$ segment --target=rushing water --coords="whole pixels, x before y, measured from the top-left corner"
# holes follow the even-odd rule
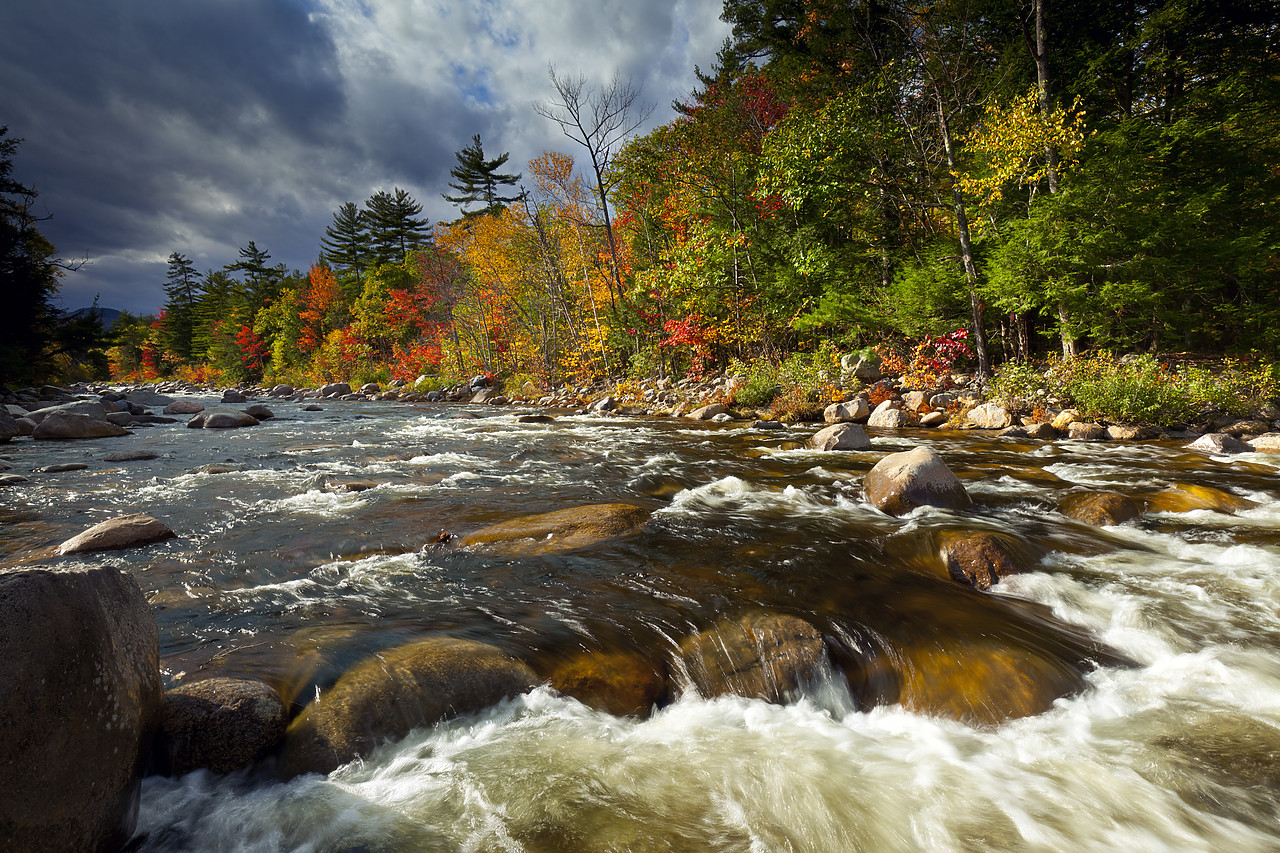
[[[871,451],[814,453],[801,445],[814,426],[778,433],[684,421],[565,416],[550,424],[518,424],[508,411],[377,403],[326,403],[319,413],[275,402],[280,419],[237,431],[154,428],[120,440],[15,445],[6,452],[18,471],[68,461],[89,461],[90,470],[41,475],[2,496],[0,551],[8,562],[47,558],[47,549],[102,519],[141,510],[164,520],[181,538],[145,548],[89,558],[130,568],[158,617],[165,682],[170,686],[215,674],[262,678],[300,706],[367,654],[428,635],[480,639],[530,663],[539,674],[584,651],[636,655],[670,676],[671,694],[646,717],[616,717],[542,687],[481,713],[423,729],[331,774],[281,782],[260,773],[147,778],[143,788],[140,851],[871,851],[1280,850],[1280,456],[1205,457],[1167,442],[1136,445],[1016,442],[973,434],[914,431],[875,435]],[[734,696],[700,698],[677,664],[681,639],[748,612],[799,615],[825,635],[831,666],[780,705]],[[433,546],[441,530],[459,534],[518,516],[604,501],[638,504],[654,512],[641,534],[564,554],[517,558]],[[1075,684],[1045,712],[1004,721],[966,718],[909,710],[876,673],[881,665],[940,660],[947,685],[985,676],[994,691],[1023,677]],[[963,513],[927,508],[893,519],[860,501],[861,477],[886,452],[930,444],[962,478],[976,505]],[[1176,482],[1213,486],[1256,504],[1232,516],[1205,510],[1145,515],[1139,522],[1096,530],[1057,512],[1063,496],[1100,487],[1142,497]],[[1010,535],[1029,570],[982,594],[947,580],[937,553],[943,536],[977,529]],[[105,463],[107,452],[154,449],[154,461]],[[195,473],[216,462],[231,472]],[[340,491],[351,480],[373,488]]]

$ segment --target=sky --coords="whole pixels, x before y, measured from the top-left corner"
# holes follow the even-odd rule
[[[64,259],[88,261],[62,279],[61,304],[69,311],[92,304],[150,314],[162,305],[168,256],[181,251],[203,272],[232,263],[251,239],[276,262],[304,271],[318,258],[320,237],[343,201],[362,202],[379,189],[404,188],[420,202],[431,222],[456,218],[457,208],[443,200],[458,151],[480,133],[487,157],[511,153],[504,171],[523,172],[526,162],[549,148],[582,157],[556,126],[533,110],[553,95],[547,68],[604,84],[616,73],[633,82],[656,109],[642,131],[673,119],[672,100],[685,100],[696,84],[694,65],[709,70],[728,31],[717,0],[45,0],[0,3],[0,31],[7,35],[0,56],[0,124],[23,141],[14,158],[14,178],[40,192],[36,210],[51,216],[40,228]]]

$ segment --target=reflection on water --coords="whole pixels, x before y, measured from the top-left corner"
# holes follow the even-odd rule
[[[567,850],[1280,850],[1280,484],[1280,456],[1201,457],[1174,446],[1012,442],[979,435],[906,431],[876,436],[871,451],[822,454],[802,449],[811,427],[776,433],[675,421],[564,417],[551,424],[518,424],[510,414],[478,409],[481,419],[452,418],[459,409],[383,404],[329,404],[324,412],[289,411],[253,430],[152,429],[131,437],[67,446],[16,444],[9,455],[22,470],[88,456],[89,470],[50,475],[6,494],[0,546],[7,560],[29,559],[102,518],[143,510],[164,520],[181,538],[143,549],[90,558],[131,568],[156,612],[168,684],[221,674],[265,679],[300,706],[367,654],[431,634],[482,640],[524,660],[546,679],[586,659],[618,661],[669,682],[649,716],[613,716],[544,687],[483,713],[422,730],[330,775],[279,782],[244,775],[148,779],[143,795],[142,850]],[[821,634],[826,663],[777,704],[739,696],[699,697],[681,643],[759,613],[802,620]],[[492,523],[578,505],[618,501],[653,513],[641,533],[565,553],[517,558],[434,545],[441,531],[462,535]],[[935,447],[976,500],[965,513],[923,508],[902,519],[882,515],[860,500],[861,478],[880,457],[920,442]],[[1145,500],[1174,486],[1211,488],[1250,501],[1234,515],[1203,509],[1155,512],[1121,527],[1094,529],[1057,512],[1064,495],[1105,488]],[[951,582],[938,552],[945,539],[964,532],[999,532],[1026,571],[983,593]],[[94,462],[109,452],[146,446],[160,457],[144,463]]]

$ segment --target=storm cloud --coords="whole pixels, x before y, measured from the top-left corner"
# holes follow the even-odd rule
[[[657,107],[648,126],[671,119],[670,101],[685,98],[695,84],[694,65],[708,68],[728,31],[715,0],[474,0],[463,4],[417,0],[155,0],[45,0],[0,6],[0,30],[8,35],[0,61],[0,124],[25,141],[18,151],[14,176],[40,191],[40,209],[52,215],[42,228],[65,259],[87,258],[90,263],[63,279],[62,300],[67,309],[88,305],[97,294],[102,305],[146,314],[161,306],[166,257],[184,251],[201,270],[229,264],[251,239],[291,268],[304,269],[317,258],[320,237],[337,206],[398,185],[413,193],[434,221],[457,215],[443,198],[456,152],[479,132],[490,155],[509,150],[514,170],[547,148],[578,154],[555,126],[534,112],[533,103],[551,95],[547,66],[604,83],[616,72],[634,81]]]

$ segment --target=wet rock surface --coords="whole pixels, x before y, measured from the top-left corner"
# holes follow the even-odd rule
[[[119,550],[153,543],[176,537],[175,533],[162,522],[146,514],[135,514],[105,521],[88,529],[61,544],[56,551],[63,555],[94,551]]]
[[[891,515],[902,515],[917,507],[926,505],[954,509],[962,509],[972,505],[972,500],[959,480],[936,452],[929,448],[918,447],[913,450],[887,455],[868,472],[864,482],[865,499],[878,509]]]
[[[790,615],[759,612],[745,615],[739,620],[721,622],[712,629],[686,638],[680,645],[680,656],[694,685],[702,695],[709,697],[728,694],[759,698],[777,702],[816,675],[825,658],[822,635],[808,622]]]
[[[260,681],[235,678],[211,678],[180,686],[166,692],[153,758],[162,772],[172,775],[182,775],[197,769],[207,769],[215,773],[229,773],[252,766],[278,747],[284,738],[287,716],[285,705],[272,687]]]
[[[562,552],[590,546],[617,537],[636,533],[649,518],[649,511],[630,504],[599,504],[571,508],[515,519],[478,530],[463,537],[459,543],[463,548],[481,547],[493,552],[515,555],[530,555]]]

